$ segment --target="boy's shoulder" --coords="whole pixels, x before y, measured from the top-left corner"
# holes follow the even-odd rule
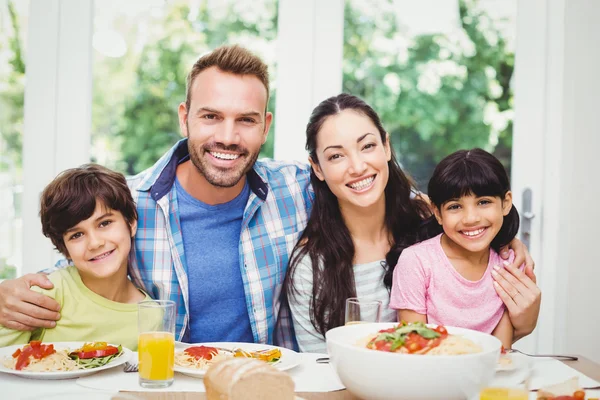
[[[68,286],[68,282],[73,280],[72,274],[73,270],[77,273],[75,266],[70,266],[63,268],[59,269],[49,274],[47,277],[53,284],[53,289],[44,289],[36,286],[32,286],[31,289],[32,290],[50,297],[57,301],[62,307],[63,303],[63,296],[65,291],[65,287]]]

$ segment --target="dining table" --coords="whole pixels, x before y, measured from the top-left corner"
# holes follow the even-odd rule
[[[199,400],[206,399],[205,393],[191,392],[163,392],[159,393],[145,392],[123,392],[123,396],[119,399],[119,395],[113,397],[113,400],[127,400],[135,398],[141,400]],[[296,393],[299,398],[307,400],[358,400],[360,399],[344,388],[343,390],[328,392],[306,392]],[[563,363],[593,379],[600,382],[600,364],[581,356],[577,356],[577,361],[562,361]],[[590,394],[600,399],[600,388],[594,390],[588,390],[588,399]]]
[[[13,400],[59,399],[108,400],[197,400],[207,399],[201,379],[192,378],[176,373],[174,385],[170,388],[155,391],[139,389],[137,373],[125,373],[122,366],[83,378],[57,381],[25,379],[17,376],[0,373],[0,399]],[[345,389],[335,372],[332,364],[316,364],[316,359],[324,354],[301,353],[303,357],[303,364],[289,371],[296,382],[304,388],[315,387],[314,391],[297,390],[295,400],[359,400],[351,392]],[[545,375],[559,369],[560,373],[552,378],[556,381],[569,378],[576,373],[586,389],[587,399],[600,399],[600,364],[582,356],[574,361],[559,361],[552,359],[531,358],[538,367],[538,374]],[[129,384],[120,388],[118,384],[111,387],[111,383],[125,379]],[[314,382],[323,378],[325,385],[320,386]],[[554,370],[541,368],[539,366],[553,366]],[[531,391],[529,399],[535,399],[535,392]],[[296,380],[300,375],[304,376],[304,380]]]

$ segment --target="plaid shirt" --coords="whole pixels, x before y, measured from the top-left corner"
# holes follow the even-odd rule
[[[308,220],[314,195],[310,184],[310,169],[308,165],[259,159],[248,173],[247,177],[251,192],[244,211],[239,247],[240,266],[251,327],[256,343],[275,343],[291,348],[297,348],[288,307],[280,308],[280,292],[291,252]],[[176,333],[179,340],[185,341],[189,336],[189,294],[186,261],[179,217],[177,196],[174,184],[178,164],[189,159],[187,139],[182,139],[149,169],[127,180],[137,205],[138,217],[138,228],[129,258],[129,273],[134,283],[147,291],[153,298],[174,300],[177,304]],[[278,333],[275,332],[275,321],[279,313]]]

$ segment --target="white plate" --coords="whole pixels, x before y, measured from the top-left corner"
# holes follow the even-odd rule
[[[176,343],[176,347],[175,351],[183,351],[185,348],[204,345],[205,346],[219,347],[228,349],[239,348],[248,351],[252,351],[278,348],[282,354],[279,362],[272,364],[274,367],[282,371],[296,367],[301,361],[301,355],[294,351],[286,348],[275,346],[251,343],[231,342],[212,342],[210,343],[200,343],[190,344]],[[183,367],[176,364],[174,368],[176,372],[193,377],[203,377],[207,371]]]
[[[86,369],[71,371],[43,372],[19,371],[7,368],[0,364],[0,372],[11,374],[25,378],[32,379],[50,380],[71,379],[77,378],[93,374],[97,372],[115,367],[123,364],[128,361],[131,355],[131,351],[122,345],[123,354],[103,366],[91,369]],[[87,342],[43,342],[43,344],[53,344],[56,350],[60,350],[65,349],[74,350],[82,346]],[[18,348],[22,348],[24,344],[0,348],[0,359],[7,357],[12,357],[12,355]]]
[[[521,384],[530,376],[532,371],[529,358],[523,355],[515,353],[509,354],[512,359],[512,364],[501,369],[497,367],[496,373],[492,381],[488,386],[505,387],[515,387]]]
[[[497,372],[511,372],[522,368],[528,365],[529,363],[528,357],[517,353],[509,353],[501,356],[501,357],[505,357],[511,360],[510,364],[503,365],[499,364],[496,369]]]

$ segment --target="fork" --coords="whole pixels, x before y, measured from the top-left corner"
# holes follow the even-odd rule
[[[522,354],[526,356],[540,358],[553,358],[558,360],[571,361],[575,361],[579,360],[577,356],[563,355],[541,354],[529,354],[524,352],[517,349],[511,349],[507,351],[509,352],[507,353],[518,353]]]
[[[131,362],[127,361],[124,366],[123,370],[125,373],[134,372],[138,372],[138,363],[134,362]]]

